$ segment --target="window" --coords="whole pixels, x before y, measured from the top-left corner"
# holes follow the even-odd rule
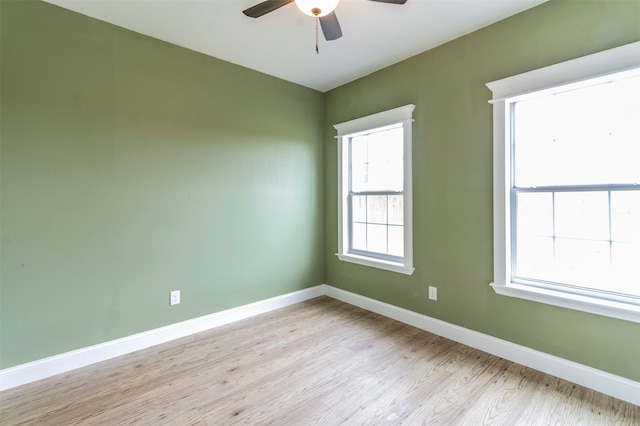
[[[360,118],[334,126],[338,132],[339,190],[339,244],[337,256],[341,260],[407,274],[413,274],[412,237],[411,142],[411,127],[414,104]]]
[[[494,281],[491,285],[497,293],[609,316],[640,323],[640,119],[640,42],[486,84],[493,92],[494,118]]]

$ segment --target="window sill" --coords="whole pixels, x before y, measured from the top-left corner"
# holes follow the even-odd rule
[[[491,283],[490,285],[497,294],[513,297],[586,312],[624,320],[633,322],[640,323],[640,305],[618,301],[605,300],[594,297],[573,294],[555,290],[537,288],[521,284],[513,283],[503,284]]]
[[[366,266],[377,268],[408,275],[412,275],[416,268],[406,266],[400,263],[387,261],[349,254],[339,254],[335,254],[340,260]]]

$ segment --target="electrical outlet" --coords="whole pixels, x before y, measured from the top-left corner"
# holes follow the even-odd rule
[[[428,296],[430,300],[438,301],[437,300],[437,287],[431,286],[429,286],[428,289],[429,293]]]
[[[180,290],[170,291],[170,305],[175,305],[180,304],[180,299],[181,295],[180,294]]]

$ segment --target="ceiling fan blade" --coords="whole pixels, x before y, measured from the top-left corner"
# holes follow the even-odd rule
[[[407,0],[371,0],[369,1],[373,1],[385,3],[400,4],[400,5],[406,3]]]
[[[266,0],[243,11],[246,16],[254,18],[257,18],[273,11],[292,2],[296,0]]]
[[[343,36],[342,31],[339,22],[335,13],[334,11],[324,17],[320,17],[319,19],[324,36],[327,41],[335,40]]]

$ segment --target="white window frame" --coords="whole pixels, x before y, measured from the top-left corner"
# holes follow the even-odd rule
[[[564,62],[492,82],[485,84],[492,92],[494,141],[493,145],[494,193],[493,201],[494,221],[494,279],[490,286],[499,294],[635,322],[640,322],[640,305],[636,299],[622,297],[616,300],[600,298],[591,294],[583,294],[564,291],[560,288],[554,289],[541,288],[512,282],[511,260],[512,226],[510,219],[511,154],[509,109],[511,104],[533,92],[548,90],[550,94],[559,86],[574,84],[578,88],[583,81],[601,77],[606,81],[606,75],[627,71],[632,72],[640,67],[640,41],[626,45]]]
[[[340,260],[367,266],[410,275],[414,272],[413,261],[412,196],[412,115],[415,105],[407,105],[334,125],[337,131],[338,151],[338,251],[336,255]],[[348,140],[352,135],[400,123],[403,125],[403,181],[403,209],[404,251],[403,262],[397,262],[361,255],[349,253],[349,223],[347,198],[349,194],[349,165]]]

